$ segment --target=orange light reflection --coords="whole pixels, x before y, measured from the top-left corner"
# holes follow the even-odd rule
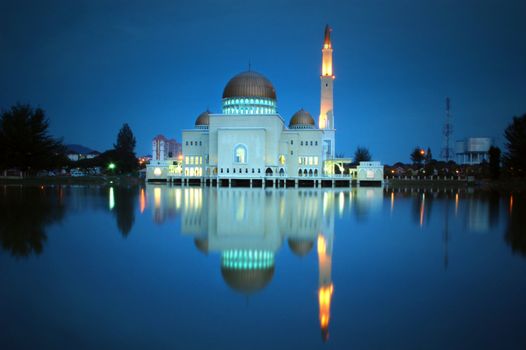
[[[140,195],[140,213],[142,214],[144,211],[146,207],[146,195],[144,189],[145,188],[141,188]]]

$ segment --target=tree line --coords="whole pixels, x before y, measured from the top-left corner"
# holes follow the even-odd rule
[[[49,132],[49,120],[46,116],[44,110],[40,108],[34,108],[27,104],[15,104],[9,109],[2,112],[0,116],[0,171],[15,169],[29,175],[33,175],[42,170],[49,170],[67,167],[97,167],[107,168],[111,164],[111,171],[117,173],[129,173],[138,169],[138,163],[135,153],[136,140],[131,129],[128,124],[123,124],[118,133],[116,142],[111,149],[105,151],[95,158],[72,162],[67,157],[67,151],[62,139],[51,136]]]

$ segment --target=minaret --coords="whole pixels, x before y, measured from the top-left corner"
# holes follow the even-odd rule
[[[334,129],[333,104],[333,82],[335,78],[333,74],[332,59],[332,54],[333,52],[330,35],[332,30],[328,24],[325,28],[325,34],[322,52],[322,73],[320,77],[321,83],[321,98],[319,122],[319,129]]]

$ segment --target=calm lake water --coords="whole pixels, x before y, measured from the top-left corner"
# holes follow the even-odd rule
[[[282,190],[149,186],[141,187],[56,186],[44,187],[1,186],[0,193],[0,349],[311,349],[526,349],[526,201],[524,197],[469,191],[394,191],[379,188],[337,189],[292,189]]]

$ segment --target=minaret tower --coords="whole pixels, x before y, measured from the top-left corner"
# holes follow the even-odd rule
[[[319,128],[327,131],[324,136],[324,159],[334,158],[335,148],[334,122],[333,107],[333,84],[335,77],[333,74],[333,69],[332,56],[333,52],[330,34],[332,30],[328,24],[325,28],[324,42],[322,50],[322,73],[320,77],[321,83],[321,100],[320,105]]]

